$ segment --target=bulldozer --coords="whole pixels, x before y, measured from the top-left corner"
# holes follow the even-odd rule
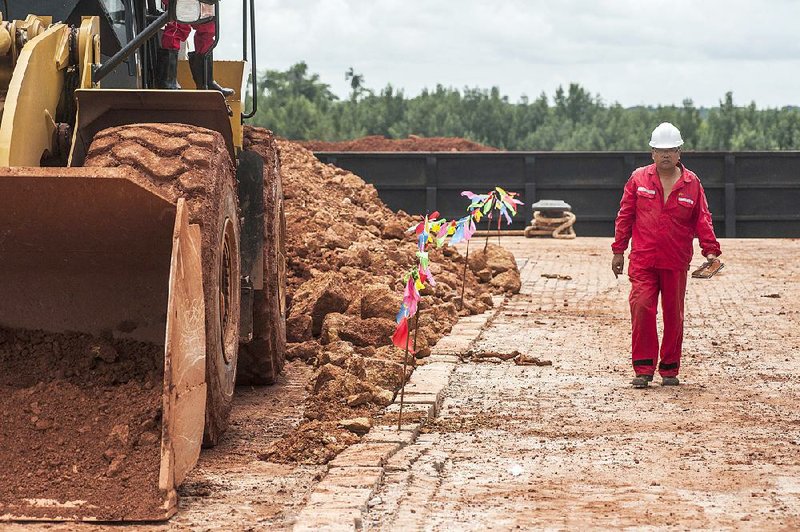
[[[285,345],[285,226],[279,164],[271,133],[242,125],[256,113],[257,98],[245,99],[249,76],[255,96],[255,0],[242,1],[242,60],[213,62],[214,75],[223,86],[236,88],[232,97],[200,86],[185,59],[178,64],[179,91],[155,89],[160,30],[171,21],[190,24],[219,17],[217,0],[172,0],[167,8],[155,0],[0,0],[0,366],[0,521],[155,521],[169,519],[177,510],[177,489],[200,458],[201,447],[217,445],[227,426],[236,383],[265,384],[273,382],[283,366]]]

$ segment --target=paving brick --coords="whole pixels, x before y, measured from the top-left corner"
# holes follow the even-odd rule
[[[347,509],[316,507],[306,507],[298,516],[293,528],[293,532],[350,532],[361,528],[362,516],[362,511],[359,509]]]
[[[396,443],[365,443],[361,442],[351,446],[341,453],[329,464],[332,468],[337,467],[353,467],[357,466],[366,467],[380,467],[384,465],[387,459],[399,449],[400,445]]]
[[[408,430],[397,430],[395,425],[395,428],[381,427],[374,427],[362,438],[362,442],[396,443],[402,445],[406,445],[412,443],[416,436],[415,432]]]
[[[351,508],[364,509],[368,501],[374,490],[371,488],[357,488],[336,486],[329,484],[327,485],[318,485],[307,500],[306,507],[318,507],[347,509]]]
[[[366,504],[383,477],[384,470],[397,473],[407,470],[433,442],[427,441],[413,446],[423,422],[403,424],[399,432],[395,427],[400,408],[400,395],[385,411],[385,415],[376,419],[376,424],[360,443],[348,448],[332,461],[327,475],[315,488],[297,519],[295,530],[351,530],[361,528],[362,511],[366,511]],[[488,312],[482,315],[462,318],[449,336],[437,343],[431,356],[422,360],[405,389],[403,414],[411,416],[422,412],[427,420],[437,414],[453,370],[462,361],[458,355],[468,350],[492,314]],[[400,523],[419,524],[419,519],[410,519],[406,513],[401,516]],[[416,482],[426,482],[423,478]]]
[[[432,403],[410,403],[404,402],[403,407],[403,415],[410,415],[416,413],[424,413],[426,418],[429,419],[434,416],[436,409],[435,405]],[[396,420],[400,410],[400,403],[399,401],[387,407],[385,410],[386,415],[384,417],[394,418]]]
[[[332,467],[328,472],[324,479],[318,484],[316,489],[355,488],[361,488],[374,489],[380,482],[383,476],[383,469],[380,467]]]

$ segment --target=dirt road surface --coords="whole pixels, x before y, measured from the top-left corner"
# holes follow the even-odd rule
[[[624,528],[683,529],[722,528],[786,530],[800,528],[800,329],[800,269],[794,259],[800,255],[800,240],[723,240],[725,270],[713,280],[689,280],[682,385],[676,388],[630,389],[628,278],[615,279],[610,270],[609,239],[580,238],[572,242],[504,237],[501,242],[516,254],[523,274],[522,293],[506,301],[474,346],[478,350],[504,352],[516,349],[553,362],[553,366],[517,366],[510,362],[462,363],[456,367],[440,414],[417,440],[390,459],[381,485],[363,521],[364,528],[387,530],[470,530]],[[219,447],[205,452],[182,488],[179,513],[167,524],[126,526],[124,530],[288,530],[326,466],[294,466],[258,462],[255,456],[268,442],[290,430],[301,418],[300,406],[311,370],[295,361],[276,387],[238,388],[231,427]],[[13,525],[8,530],[72,530],[74,525]],[[81,526],[81,530],[119,530],[115,527]]]
[[[723,240],[724,272],[711,280],[689,280],[684,351],[680,387],[653,386],[645,390],[630,389],[628,279],[611,275],[609,240],[585,238],[565,242],[504,238],[504,244],[514,251],[523,272],[523,291],[505,304],[474,347],[488,351],[523,351],[554,362],[551,367],[517,366],[510,362],[462,364],[455,369],[440,416],[414,444],[400,451],[388,464],[383,486],[371,502],[366,527],[389,530],[434,530],[638,528],[795,530],[800,527],[800,331],[800,270],[793,258],[800,256],[800,240]],[[559,274],[572,279],[546,278],[542,274]]]

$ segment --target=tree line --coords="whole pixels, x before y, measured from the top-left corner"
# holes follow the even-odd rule
[[[759,109],[754,102],[744,106],[735,105],[732,92],[726,93],[715,108],[697,108],[691,99],[685,99],[681,105],[624,107],[617,103],[608,104],[578,84],[558,88],[551,97],[543,93],[533,100],[525,97],[514,103],[496,87],[456,89],[439,85],[412,98],[390,85],[377,91],[365,86],[364,76],[349,69],[345,75],[352,88],[348,98],[340,99],[303,61],[284,71],[270,70],[260,75],[258,81],[258,110],[252,123],[274,130],[279,135],[292,140],[346,140],[369,135],[381,135],[391,138],[404,138],[409,135],[461,137],[505,150],[644,150],[653,127],[663,121],[672,122],[681,130],[687,150],[800,150],[800,109],[794,107]]]

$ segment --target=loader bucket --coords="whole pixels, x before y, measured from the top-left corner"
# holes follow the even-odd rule
[[[176,512],[176,488],[197,461],[202,439],[205,402],[205,335],[199,227],[190,224],[183,200],[175,204],[127,179],[122,169],[82,168],[8,168],[0,170],[0,465],[0,520],[164,520]]]

